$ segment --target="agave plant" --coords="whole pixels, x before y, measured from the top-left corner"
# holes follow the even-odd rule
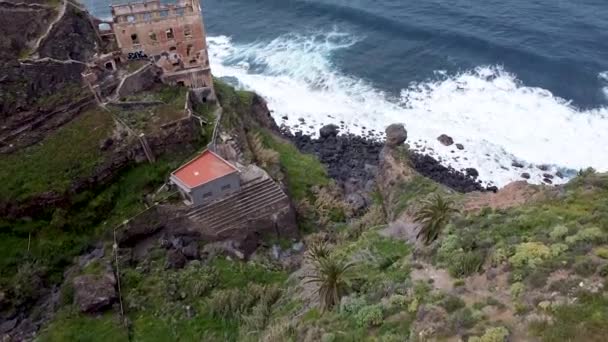
[[[324,257],[326,258],[321,258],[314,262],[315,274],[309,277],[305,284],[313,283],[318,286],[317,292],[320,298],[321,306],[323,310],[329,310],[339,303],[343,295],[345,295],[349,287],[349,272],[353,265],[350,263],[345,263],[333,257]]]
[[[420,224],[421,228],[417,236],[417,238],[423,237],[426,244],[429,244],[437,239],[441,231],[449,222],[454,214],[458,213],[459,210],[455,208],[453,201],[444,198],[437,193],[433,198],[423,201],[422,205],[415,215],[414,217],[414,221]]]

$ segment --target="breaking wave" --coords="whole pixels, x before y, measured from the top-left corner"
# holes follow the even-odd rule
[[[342,73],[332,62],[332,54],[341,49],[349,48],[358,42],[357,37],[335,30],[323,33],[283,35],[271,41],[242,44],[235,43],[227,36],[208,37],[211,66],[215,76],[238,79],[238,86],[256,91],[266,98],[276,120],[313,135],[324,124],[343,122],[347,131],[358,134],[367,134],[371,129],[381,133],[386,125],[396,122],[404,122],[410,136],[408,140],[413,148],[426,150],[446,164],[457,168],[476,167],[482,180],[501,186],[511,181],[520,179],[521,172],[531,173],[533,182],[541,182],[543,172],[533,166],[542,164],[571,175],[574,170],[591,166],[599,170],[608,171],[608,108],[581,110],[545,89],[526,86],[513,75],[499,66],[483,66],[455,75],[438,71],[433,79],[420,82],[402,90],[400,96],[392,96],[378,89],[371,83]],[[463,151],[441,145],[435,138],[444,132],[466,147]],[[514,159],[526,166],[524,170],[510,167]],[[601,73],[599,77],[608,81],[608,73]]]

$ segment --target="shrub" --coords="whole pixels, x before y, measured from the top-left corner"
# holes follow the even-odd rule
[[[532,272],[526,277],[526,284],[532,288],[539,288],[545,286],[548,278],[551,272],[551,268],[541,267],[536,269]]]
[[[517,283],[512,284],[510,288],[510,293],[513,299],[517,299],[518,298],[523,294],[525,290],[525,286],[524,284],[520,282],[515,282]]]
[[[568,235],[569,229],[565,226],[561,225],[557,225],[559,226],[554,227],[552,231],[549,234],[550,238],[554,240],[559,240],[563,238]]]
[[[441,195],[436,194],[433,198],[423,201],[421,207],[414,216],[414,221],[421,225],[421,229],[417,237],[418,239],[422,236],[426,244],[429,244],[437,239],[441,231],[449,222],[454,214],[460,211],[454,207],[454,201],[444,199]]]
[[[334,342],[336,341],[336,337],[335,333],[324,333],[321,338],[321,342]]]
[[[456,296],[450,295],[447,296],[447,297],[442,300],[439,304],[441,306],[449,313],[451,313],[455,311],[464,307],[465,307],[465,305],[464,301],[460,298]]]
[[[40,264],[28,261],[20,265],[17,274],[13,277],[12,286],[12,291],[17,305],[36,299],[40,295],[40,291],[43,286],[43,277],[46,271]]]
[[[408,304],[408,298],[403,295],[395,294],[390,297],[388,301],[390,306],[393,307],[406,307]]]
[[[360,309],[358,313],[356,314],[355,319],[358,325],[362,327],[378,326],[382,323],[383,319],[383,314],[381,306],[377,305],[369,305],[371,306],[366,306]]]
[[[593,251],[595,255],[603,259],[608,259],[608,246],[602,246],[597,248]]]
[[[279,154],[275,151],[271,149],[265,148],[263,141],[259,133],[255,134],[248,134],[247,138],[248,138],[249,145],[255,157],[256,162],[260,164],[263,168],[268,169],[278,164],[279,162]]]
[[[584,260],[577,262],[574,266],[574,272],[579,275],[583,277],[588,277],[594,274],[597,268],[597,264],[592,261],[593,260],[588,259],[584,259]]]
[[[463,277],[468,276],[477,272],[481,269],[485,258],[481,252],[468,251],[470,252],[461,253],[455,256],[451,262],[448,268],[450,274],[454,277]]]
[[[454,252],[461,250],[461,246],[459,236],[452,234],[448,234],[441,240],[441,244],[437,251],[437,255],[438,255],[441,261],[449,261]]]
[[[359,296],[346,296],[341,299],[340,304],[340,312],[348,314],[355,314],[363,307],[367,304],[364,298]]]
[[[458,310],[453,313],[450,318],[450,324],[453,331],[459,331],[463,329],[468,329],[472,328],[475,324],[477,320],[471,309],[466,307]]]
[[[419,302],[418,298],[414,298],[410,304],[409,304],[408,308],[408,312],[411,313],[416,313],[418,310],[419,306]]]
[[[491,258],[491,262],[493,266],[498,266],[508,261],[509,254],[506,248],[496,248],[492,253]]]
[[[580,242],[600,242],[605,239],[605,235],[599,228],[595,227],[586,228],[578,232],[574,235],[566,237],[566,243],[570,244],[574,244]]]
[[[485,332],[481,337],[472,337],[467,341],[472,342],[504,342],[507,338],[509,336],[509,332],[506,328],[502,327],[494,327],[492,328],[488,328]]]
[[[568,245],[561,243],[555,243],[550,246],[551,255],[554,257],[556,257],[560,255],[564,252],[568,250]]]
[[[601,277],[605,277],[608,276],[608,264],[607,264],[600,266],[598,269],[598,273]]]
[[[527,243],[522,243],[516,246],[516,253],[508,260],[512,265],[516,267],[521,267],[526,266],[535,267],[543,261],[551,256],[551,252],[550,248],[543,244],[539,242],[525,242]]]

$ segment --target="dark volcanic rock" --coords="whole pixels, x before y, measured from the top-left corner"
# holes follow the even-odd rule
[[[195,241],[191,242],[186,246],[182,248],[182,254],[187,258],[192,260],[193,259],[199,259],[199,254],[198,245]]]
[[[386,145],[393,147],[403,144],[407,139],[407,132],[403,124],[391,124],[386,129]]]
[[[184,267],[187,262],[186,258],[180,250],[170,250],[167,255],[167,268],[174,269],[180,269]]]
[[[18,318],[14,318],[10,320],[8,320],[0,324],[0,334],[4,334],[9,332],[14,329],[17,325],[18,321]]]
[[[524,165],[516,161],[513,161],[511,165],[514,167],[519,168],[523,168],[524,166]]]
[[[547,171],[549,170],[549,166],[547,165],[539,165],[536,167],[542,171]]]
[[[543,181],[548,184],[552,184],[553,183],[551,179],[548,178],[544,178]]]
[[[465,171],[467,175],[471,177],[476,178],[479,176],[479,172],[474,168],[467,168]]]
[[[543,176],[544,178],[549,179],[554,179],[554,176],[553,175],[548,173],[544,173]]]
[[[108,273],[101,275],[84,275],[76,277],[73,281],[74,293],[74,300],[80,311],[88,313],[96,313],[109,307],[117,297],[115,288],[116,280],[113,274],[108,272]]]
[[[455,145],[457,148],[457,149],[462,150],[464,150],[464,145],[459,143]]]
[[[565,178],[564,177],[563,173],[559,171],[557,171],[555,175],[561,179]]]
[[[442,134],[436,139],[444,145],[447,146],[454,144],[454,142],[453,138],[445,134]]]
[[[337,136],[339,132],[339,128],[338,126],[333,124],[329,124],[329,125],[324,126],[320,129],[319,133],[321,138],[328,138],[333,136],[333,137]]]
[[[530,179],[531,177],[532,176],[528,173],[523,173],[522,172],[521,177],[525,179]]]
[[[353,193],[367,192],[376,177],[377,167],[379,163],[379,155],[384,145],[381,141],[350,134],[346,134],[338,136],[329,136],[325,138],[313,139],[299,131],[294,134],[284,131],[284,135],[293,141],[300,151],[316,155],[323,164],[327,167],[329,176],[334,179],[344,188],[346,196]],[[472,178],[452,168],[443,166],[440,162],[431,156],[409,150],[409,157],[415,170],[424,176],[460,192],[485,191],[486,189]],[[361,203],[358,199],[355,203]]]
[[[478,183],[463,173],[456,170],[450,167],[445,166],[431,156],[414,152],[410,152],[410,157],[413,167],[422,175],[447,186],[457,191],[462,192],[482,191],[486,190]]]

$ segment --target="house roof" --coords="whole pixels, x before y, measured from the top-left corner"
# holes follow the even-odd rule
[[[172,176],[189,188],[194,188],[218,178],[238,171],[239,170],[218,155],[211,151],[205,149],[205,151],[172,173]]]

